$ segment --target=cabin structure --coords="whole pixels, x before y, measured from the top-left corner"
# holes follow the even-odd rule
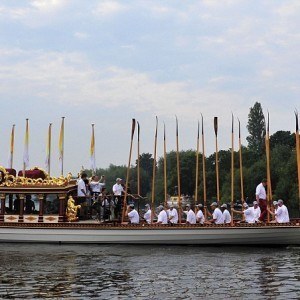
[[[76,179],[72,179],[71,174],[68,174],[66,178],[62,176],[57,178],[51,177],[43,170],[37,167],[30,170],[22,171],[18,172],[18,177],[15,169],[7,169],[0,166],[0,222],[9,223],[60,223],[66,221],[66,207],[69,196],[76,196],[77,192],[77,188]]]

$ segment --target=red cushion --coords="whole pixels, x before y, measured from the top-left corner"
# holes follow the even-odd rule
[[[7,171],[9,175],[14,175],[12,176],[16,177],[16,170],[14,169],[6,168],[6,172]]]
[[[43,171],[42,171],[38,169],[33,169],[35,170],[25,170],[25,177],[35,179],[42,178],[40,179],[45,179],[46,177]],[[19,171],[18,174],[18,176],[23,176],[23,171]]]

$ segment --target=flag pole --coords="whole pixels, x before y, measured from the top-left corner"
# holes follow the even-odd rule
[[[14,142],[15,128],[15,124],[13,124],[11,132],[10,147],[10,151],[9,166],[11,170],[13,168],[13,164],[14,148]]]
[[[177,158],[177,170],[178,188],[178,199],[179,217],[179,223],[181,223],[182,208],[181,197],[181,189],[180,172],[180,163],[179,146],[178,128],[178,120],[176,115],[176,146],[177,152],[176,150]]]
[[[127,208],[127,192],[128,188],[129,176],[131,160],[132,150],[133,140],[135,129],[136,122],[135,119],[132,119],[132,120],[131,139],[129,155],[127,171],[126,179],[125,190],[123,204],[122,219],[122,223],[124,222],[125,214],[125,212]]]
[[[60,131],[59,140],[59,158],[61,166],[61,176],[63,176],[64,170],[64,121],[65,117],[62,117],[61,127]]]
[[[217,202],[219,206],[220,199],[219,182],[219,167],[218,150],[218,142],[217,138],[218,130],[218,117],[214,117],[214,122],[215,140],[215,145],[216,149],[215,158],[216,178],[217,197]]]
[[[164,205],[166,209],[167,207],[167,164],[166,159],[167,161],[166,148],[166,135],[165,122],[164,124],[164,193],[165,203]]]
[[[299,213],[300,211],[300,149],[299,132],[299,116],[297,111],[295,111],[296,125],[295,138],[296,136],[296,152],[297,164],[298,182],[298,194],[299,200],[298,198],[299,204]]]
[[[24,147],[23,164],[23,175],[25,178],[25,171],[27,166],[28,168],[29,162],[29,120],[27,117],[26,122],[26,127],[25,134]]]
[[[206,208],[207,202],[206,183],[206,170],[205,153],[205,147],[204,130],[203,120],[203,116],[201,113],[202,125],[202,164],[203,182],[203,196],[204,206],[205,220],[207,220],[207,210]]]
[[[243,170],[242,153],[241,135],[241,132],[240,121],[238,118],[239,126],[239,154],[240,172],[240,183],[241,195],[242,205],[242,209],[244,209],[243,205],[244,203],[244,191],[243,174]]]
[[[92,175],[95,175],[96,167],[95,150],[95,135],[94,128],[95,124],[91,124],[92,128],[91,142],[90,147],[90,155],[91,163]]]
[[[151,225],[153,222],[154,214],[155,210],[154,209],[155,191],[155,184],[156,166],[156,162],[157,144],[157,135],[158,123],[158,119],[156,115],[156,123],[155,136],[154,147],[153,164],[152,184],[152,191],[151,208]]]
[[[267,183],[268,181],[267,188],[267,221],[270,222],[269,204],[272,199],[272,192],[271,181],[270,162],[270,153],[269,134],[269,113],[268,111],[267,126],[265,140],[266,150],[266,154],[267,172]]]
[[[196,162],[195,186],[195,195],[194,199],[195,209],[198,199],[198,191],[199,175],[199,129],[200,125],[199,124],[199,120],[198,122],[197,139]]]
[[[139,196],[141,195],[140,186],[140,126],[139,122],[137,122],[137,126],[138,130],[136,131],[138,131],[137,138],[138,145],[137,150],[137,192]]]
[[[234,117],[232,113],[232,121],[231,138],[231,207],[233,207],[234,201]],[[231,208],[231,227],[233,224],[233,211]]]
[[[50,175],[51,158],[51,143],[52,133],[51,135],[52,127],[52,123],[49,123],[48,132],[47,144],[46,153],[47,153],[46,158],[46,167],[49,177]]]

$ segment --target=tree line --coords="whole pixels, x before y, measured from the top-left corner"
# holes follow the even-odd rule
[[[299,208],[296,151],[295,133],[288,131],[278,131],[270,136],[270,143],[271,159],[270,163],[272,191],[273,199],[283,199],[289,208],[292,216],[298,216]],[[248,146],[242,146],[243,176],[243,184],[245,199],[251,203],[255,198],[255,189],[262,179],[267,177],[265,146],[266,124],[261,104],[257,102],[249,110],[247,127],[249,135],[247,137]],[[179,152],[180,162],[180,168],[181,194],[188,195],[193,198],[195,196],[196,184],[196,150],[187,150]],[[220,203],[230,203],[231,197],[231,149],[218,151],[219,167],[220,199]],[[139,158],[140,172],[140,194],[151,200],[153,168],[153,156],[149,153],[142,153]],[[206,189],[207,201],[210,202],[217,200],[215,159],[217,154],[214,153],[205,158],[206,170],[205,174],[206,178]],[[167,193],[170,195],[175,195],[177,190],[177,155],[176,151],[171,151],[166,154],[167,177]],[[108,187],[112,186],[118,177],[125,179],[127,169],[126,165],[118,166],[111,164],[108,168],[104,169],[100,168],[96,170],[96,175],[106,175],[106,183]],[[159,203],[164,201],[164,158],[160,157],[155,164],[156,171],[155,190],[155,202]],[[239,156],[239,151],[234,151],[234,193],[236,202],[241,201],[240,167]],[[203,185],[202,162],[202,154],[199,152],[199,165],[198,194],[197,196],[198,202],[203,202]],[[129,183],[132,194],[137,193],[137,160],[135,164],[131,166]],[[90,175],[92,170],[86,170]]]

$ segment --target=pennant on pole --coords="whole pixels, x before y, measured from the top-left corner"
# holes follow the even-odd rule
[[[91,138],[90,153],[91,167],[93,174],[96,170],[96,166],[95,151],[95,141],[94,128],[94,124],[92,124],[92,133]]]
[[[11,135],[10,144],[10,150],[8,164],[9,168],[13,169],[13,163],[14,147],[14,139],[15,127],[15,123],[12,127]]]
[[[64,121],[65,117],[62,117],[61,128],[60,127],[59,144],[59,161],[60,165],[61,175],[63,175],[63,168],[64,152]]]
[[[48,174],[50,175],[50,168],[51,152],[51,135],[52,123],[50,123],[49,126],[48,131],[47,144],[46,148],[46,152],[45,167]]]
[[[26,119],[26,126],[24,142],[24,146],[23,161],[23,170],[25,173],[25,169],[29,166],[29,119]]]

